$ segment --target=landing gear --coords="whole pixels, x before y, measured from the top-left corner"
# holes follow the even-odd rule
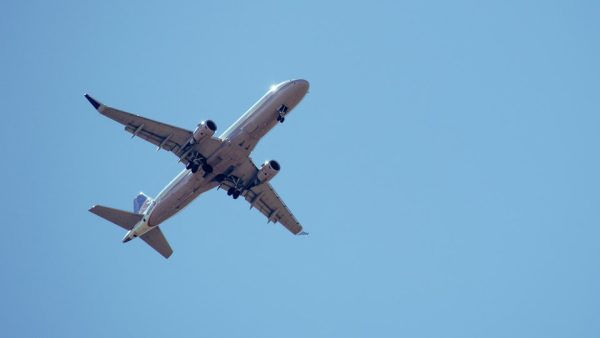
[[[241,192],[235,188],[233,187],[232,187],[228,189],[227,194],[228,196],[232,196],[234,200],[235,199],[238,199],[241,194]]]
[[[202,165],[202,170],[207,174],[208,174],[212,173],[213,169],[212,166],[206,163],[205,163],[203,164]]]
[[[212,173],[213,169],[213,167],[207,163],[205,158],[198,156],[194,156],[189,161],[186,167],[186,169],[190,170],[193,172],[191,173],[196,173],[201,167],[205,174],[206,175]]]
[[[233,199],[237,199],[241,196],[243,191],[247,188],[243,181],[239,178],[234,176],[227,176],[223,174],[219,174],[214,177],[214,180],[222,184],[226,181],[230,187],[227,191],[227,195],[233,197]]]
[[[288,113],[289,109],[286,105],[282,104],[277,110],[278,114],[277,119],[278,122],[282,123],[285,121],[285,117],[284,116]]]
[[[196,173],[197,172],[199,168],[199,164],[197,164],[193,162],[189,162],[185,169],[187,169],[192,171],[192,173]]]

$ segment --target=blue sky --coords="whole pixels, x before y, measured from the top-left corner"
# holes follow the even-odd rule
[[[5,1],[0,4],[0,98],[4,121],[0,125],[3,230],[0,239],[0,326],[5,337],[402,337],[597,337],[600,330],[599,160],[600,128],[599,6],[595,1],[466,1],[282,2],[278,1],[218,2]],[[106,104],[189,129],[203,119],[213,119],[223,131],[273,84],[294,77],[311,81],[311,92],[283,124],[269,133],[252,155],[256,162],[278,159],[283,169],[273,183],[311,235],[297,238],[220,191],[210,191],[162,226],[176,253],[166,261],[140,241],[121,244],[122,230],[86,211],[96,203],[129,210],[139,190],[155,196],[181,168],[175,157],[138,139],[131,140],[122,127],[96,113],[82,96],[87,91]]]

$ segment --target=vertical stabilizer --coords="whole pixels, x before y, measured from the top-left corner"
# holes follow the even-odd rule
[[[145,211],[149,206],[153,200],[153,199],[148,196],[142,192],[141,192],[134,198],[133,203],[133,209],[134,213],[136,213],[143,214]]]

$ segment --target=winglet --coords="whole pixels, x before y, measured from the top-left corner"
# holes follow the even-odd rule
[[[303,236],[307,236],[310,234],[307,232],[303,231],[301,232],[296,235]]]
[[[100,103],[92,97],[90,95],[86,94],[85,93],[85,98],[89,101],[96,110],[98,110],[101,105],[101,103]]]

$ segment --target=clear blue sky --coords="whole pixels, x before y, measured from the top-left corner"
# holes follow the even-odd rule
[[[600,143],[600,7],[597,1],[389,1],[353,2],[296,1],[200,2],[128,1],[5,1],[0,4],[0,124],[2,233],[0,237],[0,337],[598,337],[600,333],[600,191],[598,147]],[[166,261],[139,240],[122,245],[123,230],[87,212],[95,202],[128,210],[139,190],[154,196],[181,168],[175,157],[125,133],[122,127],[96,113],[82,96],[87,91],[106,104],[189,129],[208,117],[224,130],[274,83],[294,77],[311,81],[310,93],[288,119],[263,140],[252,156],[257,162],[276,158],[283,166],[273,183],[311,235],[297,238],[219,190],[206,193],[162,227],[176,253]]]

